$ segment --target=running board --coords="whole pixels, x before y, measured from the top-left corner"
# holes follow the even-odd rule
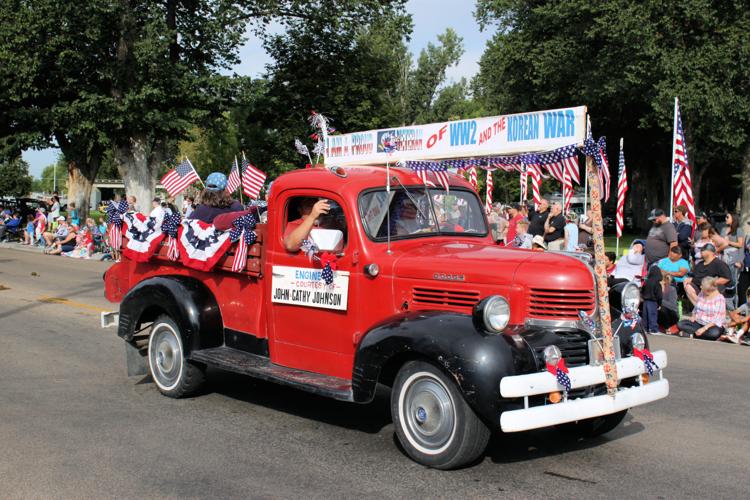
[[[203,363],[221,369],[279,383],[319,395],[339,400],[353,402],[352,381],[340,378],[286,367],[272,363],[268,358],[249,353],[228,347],[219,347],[194,351],[190,355],[191,360]]]

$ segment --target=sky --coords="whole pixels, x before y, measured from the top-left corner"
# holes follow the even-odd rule
[[[481,32],[473,16],[474,0],[408,0],[406,9],[412,14],[413,30],[409,47],[416,57],[429,42],[435,43],[438,35],[444,32],[446,28],[451,27],[463,38],[464,54],[457,66],[449,68],[447,72],[448,83],[459,80],[463,77],[470,79],[478,72],[478,63],[488,41],[495,32],[491,29]],[[236,73],[246,76],[259,77],[270,60],[257,39],[251,36],[240,50],[240,62],[234,69]],[[30,165],[30,172],[35,177],[40,177],[43,168],[55,162],[59,153],[58,149],[51,148],[42,150],[28,150],[23,153],[23,157]]]

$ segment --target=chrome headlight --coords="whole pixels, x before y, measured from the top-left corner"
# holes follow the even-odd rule
[[[545,363],[556,367],[558,363],[562,357],[561,351],[558,347],[554,345],[550,345],[545,348],[543,352]]]
[[[510,307],[508,301],[503,297],[498,295],[494,295],[481,300],[474,308],[473,318],[476,325],[492,333],[501,333],[509,323],[510,317]]]
[[[641,298],[640,289],[635,283],[628,283],[623,289],[621,295],[621,302],[622,310],[624,311],[628,309],[637,311],[639,307]]]

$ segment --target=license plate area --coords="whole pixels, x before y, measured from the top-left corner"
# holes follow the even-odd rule
[[[598,338],[596,339],[592,339],[588,341],[589,363],[590,365],[595,366],[604,365],[603,338]],[[621,348],[619,338],[617,335],[613,335],[613,341],[616,361],[621,360]]]

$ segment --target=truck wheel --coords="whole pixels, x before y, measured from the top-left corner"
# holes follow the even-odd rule
[[[148,359],[150,372],[153,380],[161,393],[169,397],[178,398],[189,395],[197,390],[204,380],[204,373],[203,368],[187,360],[183,346],[179,328],[169,316],[163,315],[157,318],[152,325],[148,346]]]
[[[485,451],[491,432],[468,405],[454,383],[438,369],[429,363],[418,361],[411,361],[404,365],[397,374],[391,396],[391,411],[398,439],[407,454],[418,463],[438,469],[454,469],[471,463]]]
[[[628,409],[612,414],[583,420],[558,426],[562,430],[570,434],[580,437],[591,438],[599,436],[611,431],[621,423],[627,413]]]

